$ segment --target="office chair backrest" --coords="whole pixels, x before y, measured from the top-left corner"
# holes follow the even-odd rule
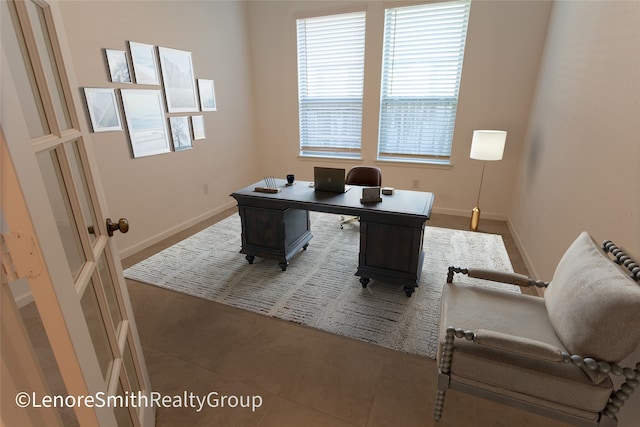
[[[360,166],[356,166],[348,171],[345,181],[346,184],[350,185],[373,186],[381,186],[382,180],[382,176],[381,171],[378,167]]]

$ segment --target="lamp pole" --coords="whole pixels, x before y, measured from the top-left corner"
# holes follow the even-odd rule
[[[470,225],[470,230],[477,231],[478,229],[480,217],[480,211],[479,204],[482,186],[484,175],[486,165],[486,161],[483,161],[483,166],[482,171],[477,200],[475,206],[472,210],[471,220]]]
[[[479,187],[477,201],[475,206],[472,211],[470,225],[471,231],[477,231],[480,219],[480,211],[479,204],[486,165],[486,161],[494,161],[502,159],[507,132],[496,130],[475,130],[473,134],[470,154],[470,158],[483,161],[482,172]]]

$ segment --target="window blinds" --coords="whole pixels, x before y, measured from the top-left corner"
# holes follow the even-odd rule
[[[450,157],[470,5],[470,0],[458,1],[388,9],[385,13],[378,157],[392,159],[430,160],[448,163]]]
[[[352,13],[301,19],[297,19],[298,65],[300,144],[301,155],[319,153],[348,157],[359,157],[361,142],[363,83],[364,73],[365,21],[365,12]]]

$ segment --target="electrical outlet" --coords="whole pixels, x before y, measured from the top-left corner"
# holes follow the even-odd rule
[[[206,184],[202,184],[202,189],[204,195],[205,193],[205,195],[209,193],[209,191],[208,184],[204,183]]]

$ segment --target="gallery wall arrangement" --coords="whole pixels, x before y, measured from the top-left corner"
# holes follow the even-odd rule
[[[84,92],[93,132],[123,131],[123,125],[120,114],[117,93],[119,91],[133,157],[136,158],[194,148],[191,141],[205,139],[204,115],[195,113],[217,111],[214,81],[207,79],[195,79],[191,52],[136,42],[128,41],[129,52],[124,50],[104,49],[107,66],[112,83],[136,85],[131,88],[105,88],[85,87]],[[160,87],[156,89],[136,87],[143,85],[150,85]],[[128,65],[130,54],[133,73]]]

